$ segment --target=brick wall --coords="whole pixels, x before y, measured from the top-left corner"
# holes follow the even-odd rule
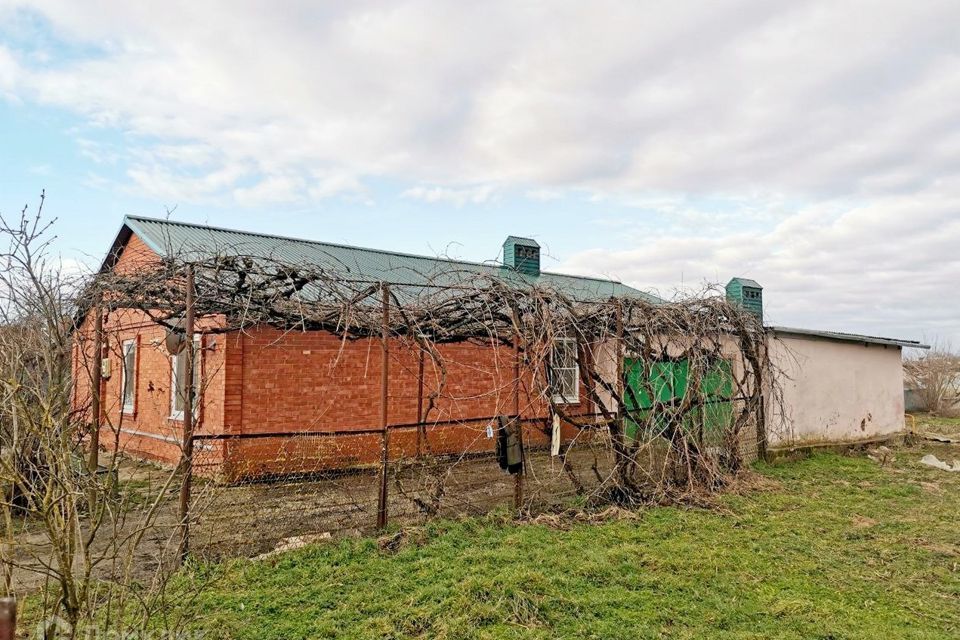
[[[101,445],[108,450],[119,450],[136,456],[173,464],[179,460],[182,435],[182,420],[171,418],[171,359],[164,346],[165,330],[154,323],[142,312],[126,309],[104,315],[104,357],[109,359],[112,375],[103,381],[101,389]],[[220,432],[223,426],[223,395],[225,336],[208,335],[203,337],[200,361],[203,391],[196,433]],[[90,419],[91,372],[97,361],[93,353],[94,315],[88,314],[75,336],[74,359],[74,405]],[[135,401],[133,411],[124,411],[122,405],[123,358],[122,344],[131,339],[136,345]],[[114,267],[119,271],[130,271],[147,265],[157,257],[139,238],[133,236]],[[205,464],[216,466],[222,447],[212,446],[203,456]]]
[[[345,435],[286,438],[245,438],[229,442],[229,476],[342,467],[375,463],[380,457],[380,434],[361,433],[380,427],[381,347],[380,339],[344,340],[326,332],[284,333],[272,328],[262,327],[229,337],[228,360],[225,431],[232,434],[254,434],[335,431]],[[426,418],[431,422],[469,421],[465,424],[430,426],[421,440],[415,427],[391,429],[390,458],[415,455],[419,449],[434,453],[480,452],[493,450],[493,440],[486,437],[488,420],[470,420],[514,412],[515,352],[509,347],[463,343],[439,346],[443,370],[428,356],[424,360],[422,407],[426,411],[443,378],[443,389]],[[410,341],[390,340],[387,422],[392,425],[408,425],[418,422],[419,349]],[[529,418],[546,416],[547,406],[536,394],[532,371],[521,373],[520,413]],[[530,422],[525,432],[530,443],[543,445],[548,439]],[[582,388],[579,410],[591,411]],[[563,436],[572,437],[575,429],[567,424]]]
[[[198,471],[225,472],[229,477],[317,470],[375,463],[380,457],[380,435],[356,433],[380,427],[381,344],[379,340],[344,340],[325,332],[282,332],[267,326],[239,332],[204,335],[200,358],[204,392],[196,430],[197,435],[222,433],[238,435],[332,431],[350,434],[327,437],[281,437],[223,440],[198,440],[196,458]],[[171,360],[163,344],[165,332],[141,312],[123,309],[104,316],[105,356],[111,360],[112,376],[103,382],[101,443],[106,447],[174,465],[179,460],[183,421],[171,418]],[[428,356],[424,359],[423,410],[445,376],[442,394],[426,418],[433,422],[458,421],[514,413],[515,355],[510,347],[462,343],[439,347],[445,370],[438,368]],[[487,438],[486,421],[429,428],[424,441],[414,427],[391,431],[391,458],[415,454],[419,449],[435,453],[492,451],[493,440]],[[388,420],[391,425],[416,423],[418,415],[419,349],[409,341],[391,340],[388,395]],[[76,385],[74,397],[76,408],[89,410],[90,371],[96,361],[92,353],[93,318],[89,316],[78,331],[74,359]],[[122,411],[122,342],[135,339],[137,348],[135,408],[131,413]],[[113,268],[129,272],[148,265],[158,257],[137,237],[133,235]],[[546,416],[546,405],[529,390],[536,388],[530,371],[521,373],[520,414],[526,417]],[[526,436],[532,445],[549,441],[536,424],[528,423]],[[581,386],[580,412],[593,411]],[[566,424],[563,436],[572,437],[574,429]]]

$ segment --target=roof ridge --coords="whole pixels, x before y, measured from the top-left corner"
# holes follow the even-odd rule
[[[439,261],[457,264],[494,268],[507,267],[502,262],[481,262],[443,257],[438,257],[374,248],[302,238],[203,224],[137,215],[127,214],[124,220],[129,220],[185,226],[200,229],[241,234],[286,241],[299,242],[315,245],[320,245],[345,249],[365,251],[394,256]],[[556,277],[574,278],[623,285],[622,281],[613,279],[590,276],[585,276],[548,271],[541,271],[541,273]]]

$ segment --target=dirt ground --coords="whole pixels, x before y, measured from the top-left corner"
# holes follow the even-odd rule
[[[193,556],[210,561],[239,556],[253,557],[309,539],[365,535],[376,531],[380,477],[374,468],[314,477],[303,477],[225,485],[197,477],[194,484],[190,548]],[[388,486],[388,525],[399,526],[420,523],[431,517],[456,517],[481,514],[496,509],[512,510],[515,506],[516,478],[502,470],[491,455],[420,459],[391,464]],[[521,490],[523,511],[533,514],[582,502],[609,475],[612,467],[609,449],[598,443],[573,447],[567,455],[567,468],[546,449],[528,451]],[[148,581],[160,566],[170,566],[179,543],[178,482],[170,483],[147,533],[133,551],[132,577]],[[148,505],[162,490],[172,472],[142,461],[123,459],[118,470],[128,515],[117,528],[119,538],[129,538],[142,527]],[[50,547],[37,523],[24,523],[17,539],[13,582],[16,592],[29,592],[43,585],[42,563],[50,561]],[[643,465],[655,477],[663,453],[651,448]],[[113,567],[106,561],[97,570],[97,576],[108,576]],[[111,555],[102,543],[94,546],[95,554]]]
[[[334,537],[366,535],[376,530],[380,478],[376,470],[359,470],[314,477],[302,477],[228,485],[202,479],[195,479],[190,553],[205,560],[259,555],[289,544],[299,537]],[[432,516],[451,517],[481,514],[497,508],[513,509],[517,478],[500,469],[493,456],[413,460],[393,465],[388,484],[389,525],[417,524]],[[149,580],[161,564],[169,564],[175,556],[179,539],[178,482],[169,484],[144,539],[133,549],[132,576],[140,580]],[[128,538],[143,528],[149,504],[163,490],[171,472],[147,462],[124,459],[118,469],[126,516],[117,526],[118,538]],[[551,457],[547,451],[529,451],[522,491],[524,509],[535,513],[576,498],[576,491],[559,458]],[[51,547],[39,522],[21,522],[14,550],[13,583],[15,593],[33,592],[46,581],[42,565],[52,562]],[[569,454],[569,465],[587,492],[611,471],[606,452],[585,448]],[[107,559],[116,555],[102,543],[94,543],[92,556],[103,558],[95,574],[103,578],[115,569]]]
[[[100,578],[121,570],[113,560],[117,558],[127,559],[132,552],[131,575],[136,579],[149,579],[162,562],[168,562],[175,552],[178,516],[176,493],[178,485],[171,483],[162,497],[156,515],[149,518],[150,526],[145,526],[149,513],[148,502],[160,495],[171,473],[150,463],[123,458],[117,469],[122,492],[113,508],[123,516],[101,526],[96,536],[89,555],[95,566],[93,573]],[[40,522],[27,520],[15,523],[17,530],[11,567],[13,592],[19,594],[35,591],[52,577],[44,570],[44,566],[56,566],[51,544]],[[140,544],[134,545],[129,542],[142,530],[143,534]],[[123,540],[127,542],[117,547],[111,546],[109,540]],[[79,562],[74,568],[75,573],[84,570]]]
[[[253,556],[267,552],[296,536],[358,536],[373,532],[376,527],[380,477],[374,469],[317,478],[254,483],[211,490],[203,500],[194,538],[194,548],[200,556],[211,559],[238,555]],[[432,516],[451,517],[481,514],[497,508],[512,509],[517,478],[500,469],[494,457],[484,456],[411,462],[393,470],[388,481],[388,522],[391,526],[418,523]],[[528,453],[526,474],[522,487],[524,509],[537,512],[576,498],[576,491],[561,462],[544,451]],[[607,456],[587,449],[570,453],[568,461],[587,492],[596,486],[611,470]]]
[[[949,417],[939,416],[927,413],[919,413],[907,416],[907,427],[916,433],[922,435],[935,435],[960,440],[960,417]]]

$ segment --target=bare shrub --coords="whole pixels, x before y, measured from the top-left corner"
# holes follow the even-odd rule
[[[904,375],[908,385],[915,391],[924,410],[943,415],[956,414],[960,409],[958,402],[960,398],[960,356],[949,343],[934,343],[930,350],[904,361]]]
[[[99,366],[100,354],[73,345],[84,338],[76,332],[77,298],[89,279],[66,271],[50,250],[53,221],[43,220],[43,195],[33,215],[25,208],[12,222],[0,217],[0,235],[6,242],[0,253],[0,457],[0,503],[4,528],[2,593],[23,595],[26,582],[40,588],[40,618],[62,620],[58,632],[72,638],[91,628],[114,634],[157,624],[163,616],[168,574],[171,564],[163,544],[152,547],[150,564],[144,567],[142,542],[147,534],[165,534],[156,526],[175,476],[170,472],[150,490],[129,491],[122,481],[121,457],[115,453],[100,457],[98,448],[91,449],[90,406],[76,407],[72,402],[71,358],[76,354],[79,369],[89,371]],[[179,628],[181,619],[160,623]]]

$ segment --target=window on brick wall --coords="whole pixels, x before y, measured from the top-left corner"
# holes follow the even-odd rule
[[[575,338],[563,337],[555,339],[551,355],[550,369],[551,377],[551,386],[553,390],[555,403],[579,403],[579,368],[577,356],[577,342]]]
[[[122,343],[122,379],[121,381],[122,409],[124,413],[133,414],[135,410],[136,396],[136,369],[137,363],[136,344],[136,340],[127,340]]]
[[[183,420],[186,395],[186,382],[188,378],[186,374],[186,349],[179,354],[171,356],[171,419]],[[200,337],[195,335],[193,340],[194,348],[193,385],[194,395],[193,401],[194,414],[199,401],[200,384],[200,366],[201,360]]]

